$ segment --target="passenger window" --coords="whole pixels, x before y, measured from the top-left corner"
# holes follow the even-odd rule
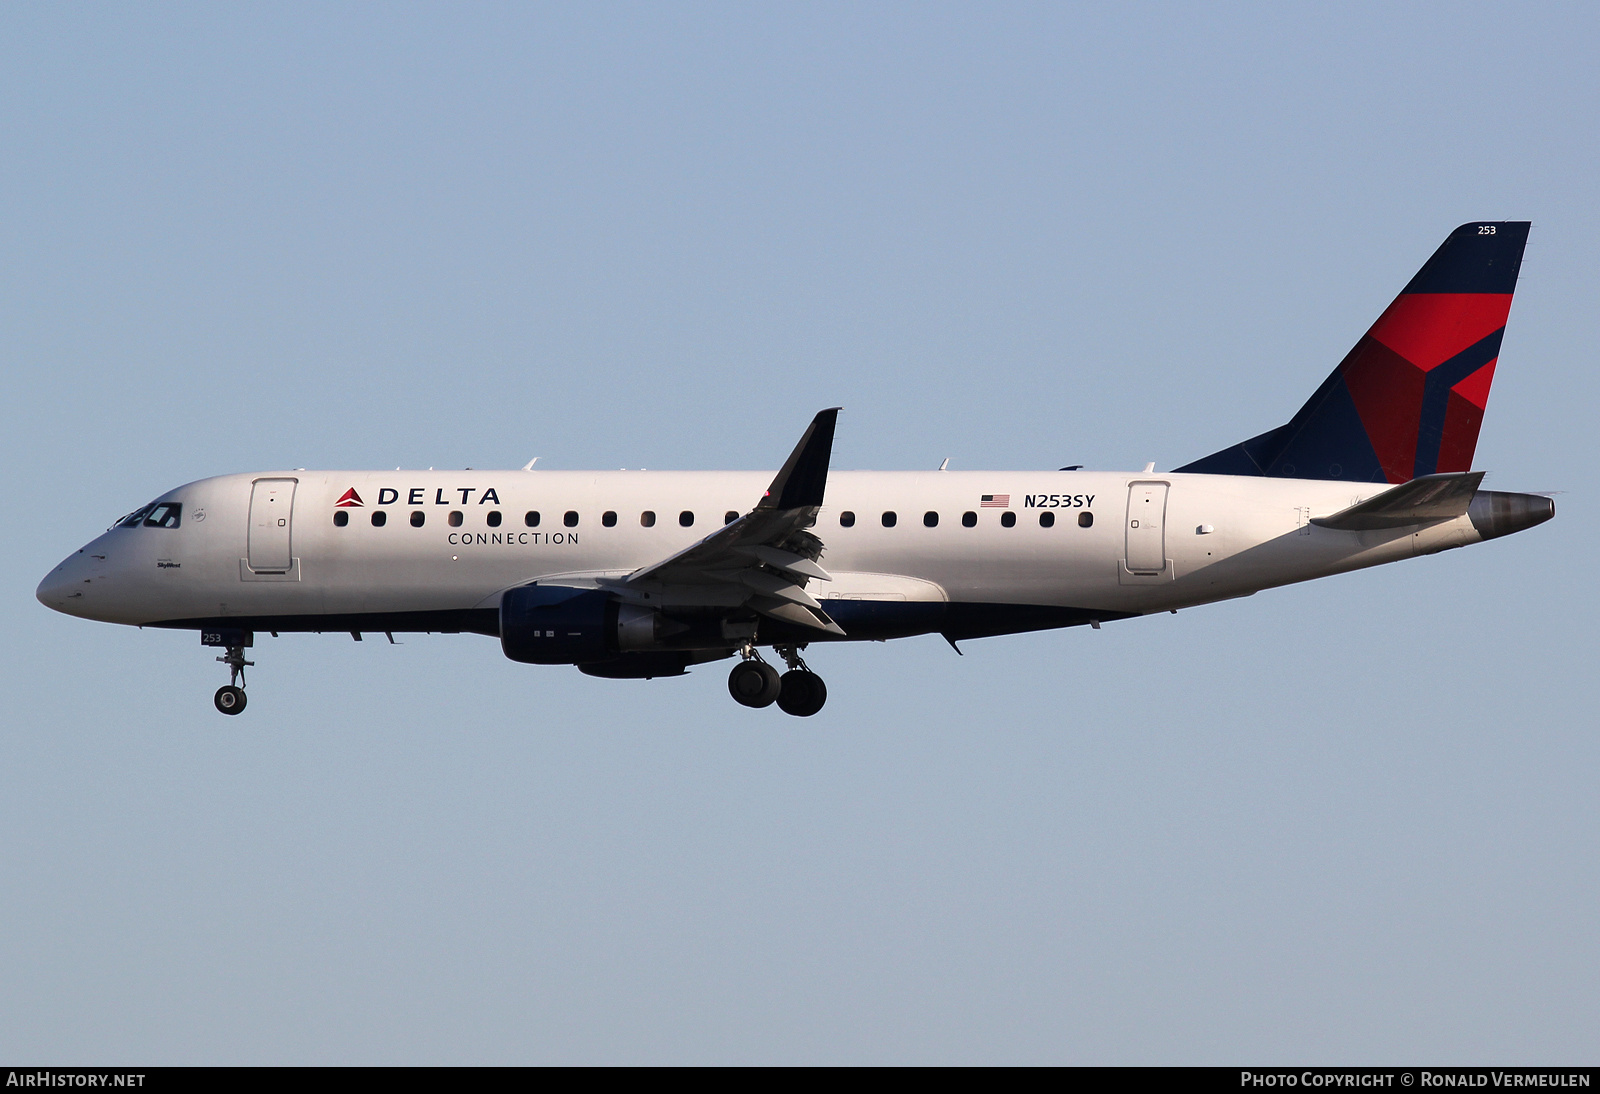
[[[839,518],[839,522],[842,527],[848,528],[853,527],[856,521],[856,515],[851,511],[841,511]]]
[[[679,517],[679,522],[682,527],[691,527],[694,523],[695,517],[693,511],[681,511]]]
[[[730,510],[726,512],[724,521],[725,525],[730,524],[739,519],[739,512]]]
[[[333,522],[336,527],[344,527],[348,525],[349,521],[349,513],[347,509],[337,509],[333,515]]]
[[[426,519],[424,512],[419,510],[411,512],[410,522],[413,527],[423,527]]]
[[[652,511],[642,511],[640,517],[640,525],[647,528],[652,527],[656,524],[656,514]]]
[[[1001,515],[1001,523],[1003,527],[1010,528],[1015,526],[1016,522],[1016,513],[1008,511]]]
[[[939,514],[934,511],[927,511],[924,515],[923,522],[925,527],[932,528],[937,527],[939,520]]]
[[[1053,527],[1055,520],[1055,513],[1048,511],[1040,513],[1039,519],[1039,523],[1042,528],[1048,528]]]
[[[447,522],[450,527],[460,527],[464,519],[463,514],[459,511],[451,511],[448,515]]]
[[[962,525],[969,528],[977,526],[977,514],[973,511],[965,511],[962,517]]]
[[[537,511],[529,511],[525,513],[524,522],[527,527],[538,527],[540,523],[540,513]]]
[[[602,525],[607,528],[614,527],[617,522],[617,514],[613,511],[605,511],[602,516]]]
[[[371,514],[371,522],[374,527],[381,527],[385,526],[387,518],[386,510],[374,510]]]
[[[893,511],[884,511],[881,518],[882,525],[886,528],[891,528],[895,526],[897,522],[897,514]]]
[[[578,526],[579,520],[579,515],[577,511],[568,511],[564,514],[563,521],[564,525],[569,528]]]
[[[143,521],[143,526],[170,529],[178,528],[180,521],[181,505],[177,503],[160,503],[151,507],[149,514]]]
[[[1078,525],[1083,528],[1088,528],[1092,526],[1094,522],[1093,512],[1087,511],[1079,513],[1078,520]]]
[[[502,520],[502,515],[500,511],[497,510],[488,512],[486,519],[487,525],[492,528],[501,526]]]

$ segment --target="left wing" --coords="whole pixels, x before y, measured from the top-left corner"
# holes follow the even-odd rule
[[[832,580],[818,562],[823,550],[822,541],[810,532],[822,504],[839,407],[818,413],[755,509],[678,553],[620,579],[602,580],[599,584],[629,599],[664,607],[746,607],[777,620],[841,637],[844,632],[805,589],[810,580]]]

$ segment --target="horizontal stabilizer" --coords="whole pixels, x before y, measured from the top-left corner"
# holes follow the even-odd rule
[[[1338,530],[1359,531],[1390,529],[1450,520],[1466,514],[1485,472],[1461,472],[1421,476],[1331,516],[1312,518],[1311,524]]]

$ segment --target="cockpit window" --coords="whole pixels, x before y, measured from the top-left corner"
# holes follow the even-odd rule
[[[151,507],[143,522],[143,526],[170,529],[176,528],[180,525],[181,511],[181,503],[158,503]]]
[[[129,528],[139,526],[154,507],[153,502],[123,517],[116,522],[113,527]]]

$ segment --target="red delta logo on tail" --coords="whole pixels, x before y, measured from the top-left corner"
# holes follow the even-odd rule
[[[1470,471],[1530,226],[1529,222],[1474,222],[1457,227],[1289,423],[1176,470],[1188,472],[1403,483],[1426,474]]]
[[[364,507],[364,503],[354,487],[348,489],[338,500],[335,504],[335,507],[343,508],[354,507]]]

